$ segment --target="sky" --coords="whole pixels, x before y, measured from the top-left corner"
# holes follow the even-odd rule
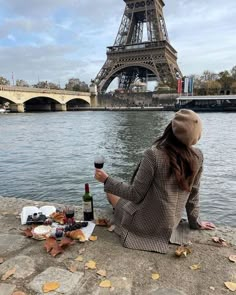
[[[35,84],[39,81],[46,81],[63,85],[71,78],[77,78],[88,83],[94,79],[106,60],[106,47],[114,44],[126,3],[122,0],[0,0],[0,74],[12,82],[12,78],[25,80],[30,84]],[[217,73],[223,70],[230,70],[236,63],[236,0],[174,0],[165,0],[164,15],[171,45],[178,51],[178,65],[184,75],[201,74],[205,69]]]

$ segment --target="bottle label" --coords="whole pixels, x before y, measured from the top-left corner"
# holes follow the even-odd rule
[[[83,202],[83,212],[87,212],[88,213],[92,212],[92,202],[90,201],[86,202]]]

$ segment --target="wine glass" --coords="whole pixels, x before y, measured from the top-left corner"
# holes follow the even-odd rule
[[[66,206],[64,210],[65,218],[65,223],[69,224],[67,225],[71,225],[75,222],[74,219],[75,211],[73,207],[74,206],[67,206],[67,208]]]
[[[94,160],[94,164],[95,168],[100,169],[102,169],[105,161],[105,158],[103,156],[99,155],[97,155]]]

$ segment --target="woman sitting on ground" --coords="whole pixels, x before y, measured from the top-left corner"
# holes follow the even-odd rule
[[[215,227],[213,223],[200,221],[199,216],[199,190],[203,161],[203,155],[199,148],[193,147],[201,137],[202,127],[202,123],[200,118],[194,111],[183,109],[176,113],[173,119],[166,128],[162,136],[156,140],[153,146],[145,151],[144,156],[133,177],[130,185],[117,180],[108,175],[103,169],[95,169],[95,178],[100,182],[104,183],[104,189],[107,195],[109,201],[115,209],[114,216],[115,229],[116,233],[120,235],[123,246],[130,248],[165,253],[167,252],[169,242],[173,242],[171,238],[175,236],[175,243],[180,244],[184,244],[183,235],[178,237],[176,230],[181,220],[185,207],[190,228],[197,229],[212,229]]]

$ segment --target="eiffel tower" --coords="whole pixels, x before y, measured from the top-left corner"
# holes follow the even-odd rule
[[[113,46],[107,47],[107,59],[94,81],[96,84],[100,93],[104,93],[112,81],[118,77],[118,88],[125,90],[130,90],[136,81],[147,83],[149,81],[161,81],[165,84],[175,83],[176,79],[183,77],[177,63],[177,52],[170,44],[164,18],[163,11],[164,4],[163,0],[124,0],[126,5],[118,33]]]

